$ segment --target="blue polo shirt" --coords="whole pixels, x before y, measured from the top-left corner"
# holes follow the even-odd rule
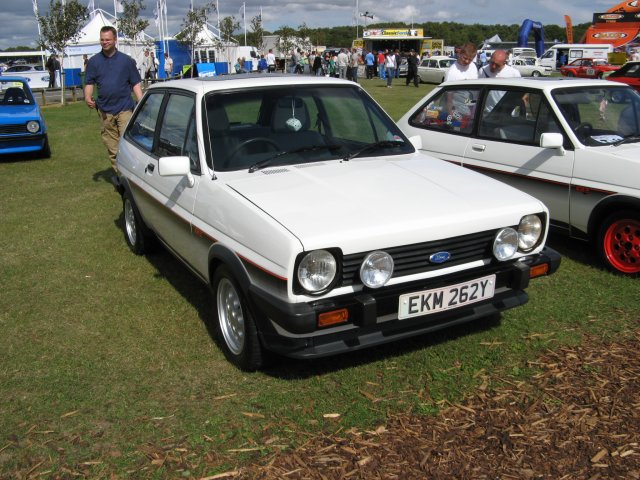
[[[133,109],[135,105],[131,95],[133,87],[142,81],[134,60],[127,55],[116,50],[115,54],[110,57],[105,56],[102,51],[91,58],[87,65],[85,76],[85,84],[97,85],[99,89],[96,105],[100,111],[112,114],[116,114],[120,112]]]

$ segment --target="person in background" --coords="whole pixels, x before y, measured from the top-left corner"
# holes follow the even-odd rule
[[[257,66],[259,73],[264,73],[268,70],[268,66],[267,61],[264,56],[265,55],[261,55]]]
[[[349,65],[349,56],[343,47],[337,57],[337,65],[339,74],[339,78],[343,79],[347,79],[347,69]]]
[[[377,64],[378,68],[379,78],[384,80],[386,78],[385,67],[385,54],[380,50],[377,56]]]
[[[394,52],[396,64],[396,69],[394,73],[395,78],[398,79],[400,76],[400,66],[402,62],[402,57],[398,49],[395,49]]]
[[[394,76],[396,67],[396,63],[395,56],[393,52],[387,51],[385,58],[385,62],[384,64],[386,71],[387,88],[392,88],[392,80]]]
[[[169,54],[165,52],[164,55],[164,66],[165,78],[170,79],[173,73],[173,61]]]
[[[496,50],[492,55],[488,64],[478,70],[478,78],[514,78],[521,77],[520,72],[515,68],[507,64],[508,54],[505,50]]]
[[[321,76],[325,73],[323,71],[322,60],[322,56],[319,54],[314,57],[314,61],[312,67],[313,73],[317,76]]]
[[[360,56],[358,53],[356,48],[353,48],[350,58],[350,63],[349,63],[351,74],[350,78],[353,82],[358,83],[358,71],[360,60]]]
[[[405,85],[408,86],[413,79],[414,86],[419,88],[420,79],[418,73],[418,66],[419,58],[416,52],[412,49],[409,53],[407,60],[408,65],[406,81]]]
[[[88,107],[97,110],[102,122],[102,139],[107,149],[112,167],[117,173],[116,158],[120,138],[124,133],[127,124],[132,115],[135,105],[131,95],[133,91],[137,101],[142,100],[141,78],[135,62],[132,58],[116,49],[117,32],[113,26],[103,26],[100,31],[101,52],[93,56],[88,62],[85,77],[84,98]],[[97,100],[93,99],[94,85],[98,86],[99,94]]]
[[[268,53],[267,54],[266,59],[268,67],[268,72],[270,73],[275,72],[276,68],[276,61],[275,56],[272,49],[269,49]]]
[[[478,78],[478,70],[473,62],[476,57],[477,48],[472,42],[467,42],[461,47],[457,57],[456,62],[451,65],[445,74],[444,81],[450,81],[471,79],[472,80]]]
[[[365,56],[365,60],[366,76],[367,79],[372,79],[375,75],[375,59],[374,54],[370,51],[368,51]]]
[[[48,88],[56,88],[56,72],[60,70],[60,63],[57,59],[57,57],[55,54],[51,54],[45,65],[46,68],[49,74],[49,81]]]

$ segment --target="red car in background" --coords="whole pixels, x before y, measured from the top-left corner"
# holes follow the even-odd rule
[[[620,67],[616,65],[612,65],[602,59],[582,58],[575,60],[559,69],[563,76],[571,77],[590,78],[603,78],[604,74],[619,69]]]
[[[618,82],[628,84],[637,91],[640,92],[640,61],[632,61],[628,62],[619,69],[608,76],[606,79]]]

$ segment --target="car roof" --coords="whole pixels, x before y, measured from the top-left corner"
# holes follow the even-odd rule
[[[211,77],[200,77],[174,80],[156,83],[149,88],[149,91],[166,88],[176,88],[197,93],[207,93],[213,91],[217,91],[241,89],[249,89],[257,87],[303,85],[333,85],[354,86],[359,87],[359,85],[351,81],[329,77],[307,76],[292,74],[284,74],[274,73],[270,74],[252,73],[242,74],[222,75]]]
[[[0,75],[0,82],[6,82],[17,81],[22,82],[28,85],[28,79],[18,76],[10,76]]]
[[[592,87],[596,86],[605,87],[613,87],[618,86],[607,80],[587,79],[560,77],[521,77],[517,78],[485,78],[474,80],[464,80],[447,82],[442,84],[443,86],[488,85],[502,85],[512,87],[524,87],[532,89],[547,90],[551,90],[556,88],[579,87]]]

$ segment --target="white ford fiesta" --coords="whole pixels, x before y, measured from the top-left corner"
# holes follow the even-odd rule
[[[134,253],[141,254],[156,237],[200,279],[211,286],[215,328],[226,357],[243,370],[260,368],[266,351],[296,358],[311,358],[374,346],[489,315],[526,303],[529,279],[553,273],[559,267],[560,255],[545,246],[549,212],[540,201],[509,186],[417,152],[415,146],[359,85],[341,79],[275,75],[250,75],[170,81],[151,86],[136,109],[120,145],[118,187],[123,199],[126,240]]]

